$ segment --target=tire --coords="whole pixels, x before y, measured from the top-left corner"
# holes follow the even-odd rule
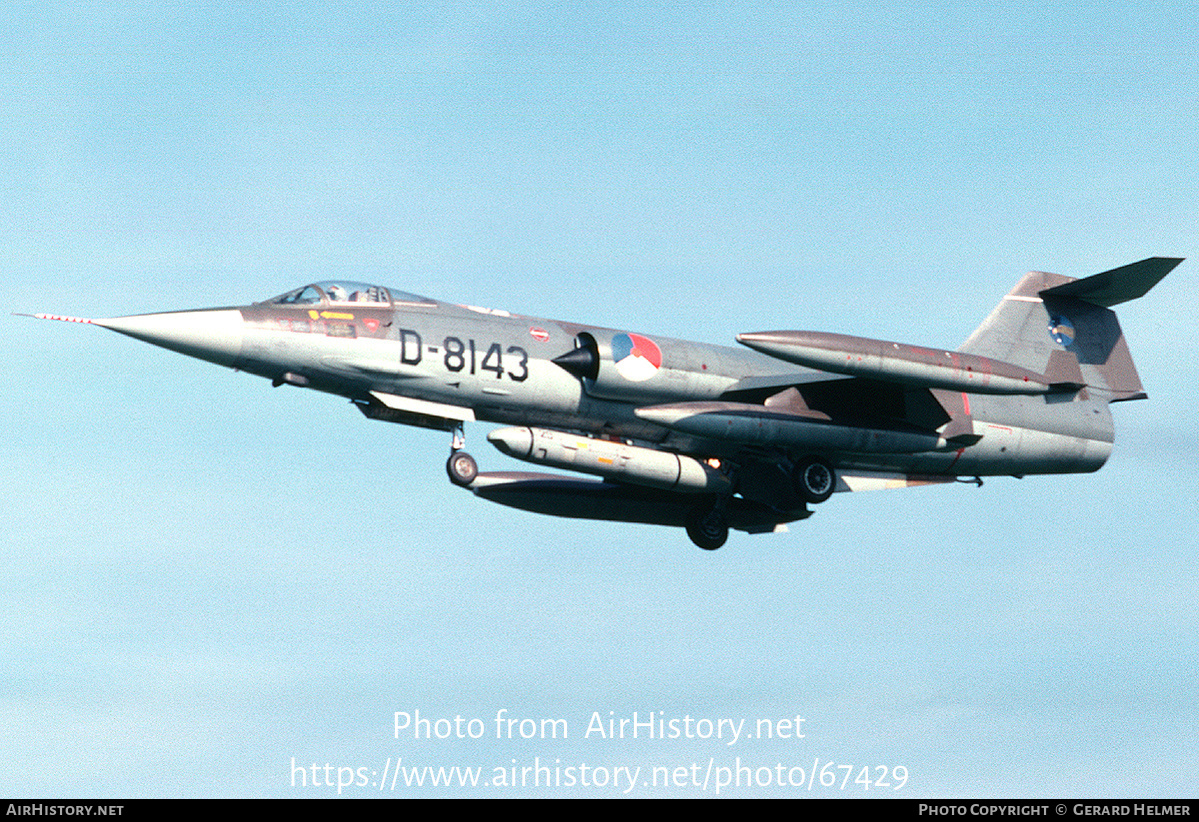
[[[686,530],[689,537],[696,545],[702,549],[712,551],[721,547],[727,540],[729,529],[727,522],[722,512],[713,507],[701,504],[695,507],[689,514],[686,521]]]
[[[478,474],[478,466],[473,457],[464,451],[458,451],[451,454],[446,464],[447,473],[451,482],[456,485],[463,487],[467,487],[474,481]]]
[[[837,480],[834,470],[829,463],[822,459],[814,457],[809,457],[799,462],[796,466],[793,473],[793,481],[795,489],[805,502],[816,504],[824,502],[832,495],[836,488]]]

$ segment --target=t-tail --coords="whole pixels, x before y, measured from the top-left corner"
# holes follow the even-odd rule
[[[1027,273],[957,351],[1011,363],[1045,375],[1047,381],[1064,385],[1077,384],[1111,401],[1142,399],[1146,396],[1121,329],[1112,306],[1141,297],[1183,260],[1179,258],[1153,257],[1081,279],[1042,272]]]

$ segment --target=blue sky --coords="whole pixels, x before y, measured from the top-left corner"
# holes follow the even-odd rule
[[[907,767],[901,796],[1194,796],[1199,749],[1194,533],[1196,334],[1188,313],[1199,301],[1191,259],[1120,316],[1151,401],[1116,406],[1116,452],[1098,474],[838,496],[787,535],[735,536],[712,555],[667,528],[545,519],[487,504],[445,482],[446,436],[366,420],[341,399],[282,387],[90,328],[5,318],[2,533],[7,570],[0,604],[0,794],[38,796],[330,796],[337,788],[295,786],[291,762],[383,770],[385,761],[485,768],[542,761],[609,768],[703,765]],[[26,4],[0,12],[7,47],[0,69],[1,262],[13,310],[100,316],[247,303],[320,278],[351,277],[456,301],[717,343],[767,327],[824,330],[954,348],[1027,269],[1082,276],[1153,255],[1196,257],[1199,23],[1187,3],[1114,3],[1100,7],[964,4],[519,4],[478,2],[380,10],[370,5]],[[592,713],[718,719],[806,718],[804,740],[606,740],[583,736]],[[492,720],[501,707],[515,717],[568,719],[568,740],[396,740],[393,713]],[[501,795],[620,796],[615,787],[490,789]],[[475,426],[467,437],[484,470],[514,469]],[[807,790],[771,785],[727,790],[726,796],[808,795]],[[632,795],[703,795],[695,786],[637,787]],[[383,795],[484,795],[482,790],[400,789]]]

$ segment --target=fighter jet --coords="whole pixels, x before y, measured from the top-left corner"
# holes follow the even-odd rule
[[[730,528],[750,533],[784,530],[837,492],[967,481],[980,485],[984,476],[1092,472],[1106,463],[1114,438],[1110,403],[1146,397],[1112,306],[1141,297],[1182,260],[1155,257],[1081,279],[1034,271],[1024,276],[965,342],[953,351],[824,332],[785,330],[739,334],[734,348],[447,303],[378,285],[340,280],[314,283],[252,305],[95,319],[39,314],[33,317],[94,324],[171,350],[288,385],[344,396],[369,418],[451,433],[448,478],[486,500],[542,514],[684,527],[694,544],[711,551],[725,544]],[[476,421],[501,424],[486,437],[500,452],[529,463],[598,477],[518,472],[482,473],[464,448],[464,425]]]

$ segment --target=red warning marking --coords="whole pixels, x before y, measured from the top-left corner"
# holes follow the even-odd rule
[[[33,316],[36,318],[41,319],[91,324],[93,322],[91,319],[60,315],[38,313]]]

